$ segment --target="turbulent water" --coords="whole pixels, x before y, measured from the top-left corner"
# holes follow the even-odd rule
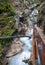
[[[23,51],[20,53],[16,55],[9,58],[8,59],[8,65],[27,65],[29,64],[22,61],[28,59],[29,59],[31,55],[32,50],[32,36],[31,39],[28,38],[30,37],[22,37],[24,38],[19,38],[20,41],[25,44],[23,47]],[[28,36],[32,35],[31,36],[33,35],[33,28],[32,21],[35,22],[33,21],[37,21],[37,19],[38,11],[36,10],[34,10],[28,18],[28,22],[29,26],[30,29],[27,30],[26,35],[30,35]],[[36,18],[35,16],[36,14]]]
[[[29,64],[22,61],[28,59],[29,59],[31,55],[32,45],[32,39],[30,39],[27,37],[22,37],[24,38],[20,38],[20,41],[25,44],[23,47],[23,51],[20,53],[16,55],[9,58],[8,59],[9,64],[7,65],[27,65]]]

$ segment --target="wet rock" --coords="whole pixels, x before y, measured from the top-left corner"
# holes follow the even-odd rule
[[[26,59],[22,61],[25,63],[28,63],[29,65],[33,65],[31,61],[28,60],[30,59]]]
[[[44,21],[43,28],[43,32],[45,35],[45,23]]]
[[[45,19],[45,1],[43,2],[42,2],[38,8],[39,13],[38,16],[38,20],[37,25],[42,29],[44,29],[44,25]]]
[[[27,64],[32,65],[33,65],[31,61]]]
[[[25,59],[24,61],[23,59],[23,62],[28,63],[29,61],[29,59]]]
[[[22,50],[22,48],[24,44],[21,43],[18,39],[19,38],[16,38],[11,46],[11,47],[8,51],[6,57],[9,57],[17,54],[21,52]]]
[[[27,26],[25,24],[21,23],[20,23],[18,27],[18,31],[21,35],[25,35],[26,29],[27,31]]]
[[[26,36],[32,36],[33,32],[33,29],[29,29],[29,27],[26,32]]]
[[[3,57],[0,61],[0,65],[7,65],[8,63],[8,61],[6,57],[4,59]]]

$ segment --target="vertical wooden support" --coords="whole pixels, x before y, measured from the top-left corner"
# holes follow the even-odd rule
[[[33,38],[32,50],[32,55],[33,59],[32,62],[33,60],[33,65],[35,65],[35,42]]]
[[[33,59],[32,62],[33,60],[33,65],[36,65],[37,53],[36,44],[35,35],[35,31],[33,31],[33,40],[32,49],[32,53]]]

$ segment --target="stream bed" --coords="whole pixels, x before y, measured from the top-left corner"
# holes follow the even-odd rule
[[[29,65],[28,61],[27,63],[23,62],[23,60],[27,60],[30,59],[32,51],[32,41],[33,37],[32,39],[33,32],[33,30],[32,25],[33,27],[32,22],[33,21],[35,21],[35,19],[37,23],[37,18],[38,12],[37,10],[34,10],[30,15],[28,18],[29,29],[30,28],[32,28],[28,30],[27,31],[26,36],[29,35],[30,36],[31,34],[31,39],[28,37],[21,37],[20,36],[19,41],[23,42],[21,43],[25,45],[21,48],[23,49],[21,53],[18,53],[18,54],[8,58],[7,57],[8,61],[8,65]],[[36,11],[37,13],[34,12]],[[31,30],[32,30],[32,32],[30,31]],[[35,17],[35,15],[36,15],[36,16]],[[31,25],[31,26],[30,26],[30,25]]]
[[[23,47],[23,51],[20,53],[14,56],[8,58],[8,65],[27,65],[29,64],[22,61],[24,60],[30,59],[30,58],[32,50],[32,38],[30,39],[27,37],[25,37],[21,38],[23,37],[19,38],[20,41],[25,44]]]

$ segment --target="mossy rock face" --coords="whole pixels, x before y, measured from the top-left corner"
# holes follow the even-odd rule
[[[1,0],[0,3],[0,14],[4,12],[11,12],[9,13],[14,15],[15,11],[14,13],[15,9],[12,4],[7,1],[9,0]]]
[[[37,7],[38,11],[41,12],[43,7],[45,7],[45,2],[43,2],[40,4],[41,5]]]
[[[42,2],[38,8],[37,8],[39,12],[38,19],[38,26],[42,26],[40,27],[43,28],[45,20],[45,2]]]
[[[39,1],[44,2],[45,0],[41,0]]]
[[[15,30],[14,28],[15,24],[15,18],[14,17],[15,13],[15,9],[11,3],[9,2],[7,1],[9,0],[0,0],[0,36],[11,36]]]
[[[9,0],[0,0],[0,37],[2,37],[11,36],[15,30],[14,28],[15,24],[15,18],[14,17],[15,13],[15,9],[12,4],[7,1]],[[4,41],[0,40],[0,60],[1,60],[2,56],[4,52],[7,48],[8,47],[10,46],[11,42],[11,40],[2,40]],[[0,64],[0,65],[4,65],[2,64]],[[0,62],[1,62],[1,61],[0,61]]]

